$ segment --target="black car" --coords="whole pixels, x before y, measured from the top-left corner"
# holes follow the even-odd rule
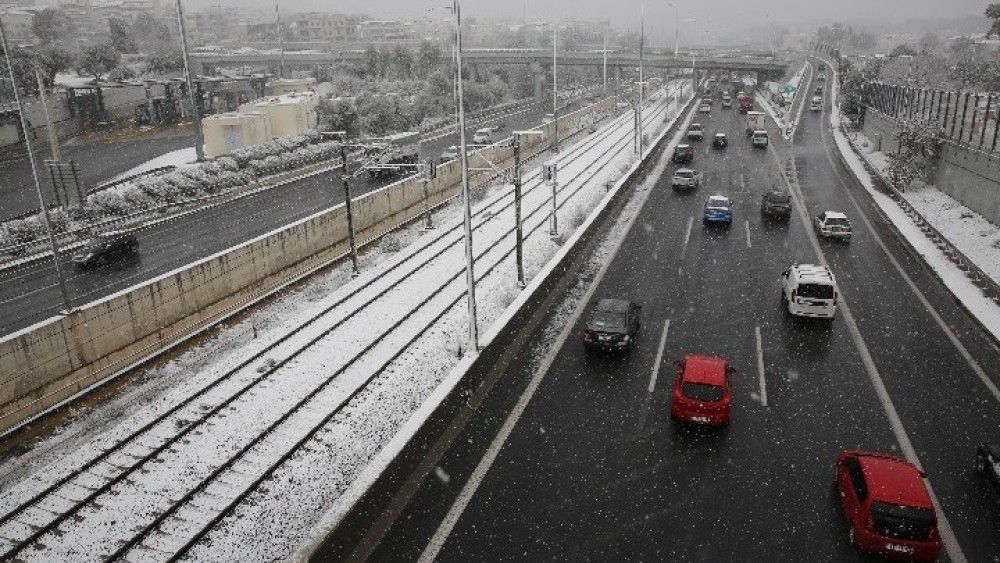
[[[686,164],[693,161],[694,153],[694,148],[690,145],[684,144],[680,144],[675,147],[672,158],[673,162]]]
[[[728,139],[725,133],[718,133],[713,136],[712,147],[719,149],[725,149],[728,145]]]
[[[583,334],[584,346],[588,352],[599,350],[630,351],[641,326],[640,317],[641,307],[627,300],[617,299],[601,299],[592,312]]]
[[[1000,446],[996,445],[981,444],[977,449],[974,466],[977,473],[989,482],[1000,491]]]
[[[764,194],[761,203],[761,213],[764,218],[773,218],[786,219],[790,218],[792,207],[792,200],[791,196],[788,192],[780,190],[772,190]]]
[[[138,251],[138,241],[134,234],[127,232],[115,231],[98,235],[89,241],[80,251],[73,255],[72,259],[77,267],[84,268],[104,263],[108,263],[120,260],[136,255]]]

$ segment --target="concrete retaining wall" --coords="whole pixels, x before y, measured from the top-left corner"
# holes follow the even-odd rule
[[[946,142],[928,181],[939,189],[995,224],[1000,225],[1000,155],[988,153],[949,142]],[[866,113],[863,131],[878,149],[885,153],[890,153],[899,150],[896,135],[900,128],[896,122],[878,112],[869,109]]]
[[[340,205],[135,287],[87,305],[63,317],[58,317],[0,339],[0,432],[13,427],[27,419],[152,356],[319,267],[344,255],[348,249],[345,207]],[[354,199],[355,223],[359,242],[364,243],[419,216],[423,209],[423,190],[420,180],[410,178]],[[559,133],[563,139],[614,113],[613,99],[607,99],[560,118]],[[437,178],[428,185],[432,206],[444,201],[458,192],[461,172],[458,161],[439,167]],[[511,166],[512,148],[500,145],[482,152],[498,168]],[[540,145],[549,145],[552,133],[552,123],[540,128],[545,135],[525,137],[524,154],[531,154]],[[470,167],[485,167],[479,157],[470,158]]]

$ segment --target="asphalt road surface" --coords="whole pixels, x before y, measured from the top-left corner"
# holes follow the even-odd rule
[[[721,152],[699,142],[694,167],[706,173],[703,187],[690,195],[676,195],[669,186],[675,166],[669,164],[585,308],[589,310],[601,297],[627,297],[643,305],[643,331],[631,356],[588,359],[579,340],[587,314],[575,324],[510,435],[497,453],[436,555],[440,561],[519,560],[694,561],[871,560],[848,545],[848,529],[833,485],[835,454],[849,447],[901,453],[900,442],[874,382],[882,381],[902,427],[920,459],[965,557],[970,561],[996,561],[1000,554],[1000,503],[972,472],[976,444],[1000,436],[1000,404],[970,362],[975,362],[993,384],[1000,382],[1000,353],[920,260],[905,250],[857,182],[838,162],[826,114],[806,112],[792,148],[809,217],[826,210],[843,210],[853,219],[855,235],[849,244],[818,241],[858,326],[854,333],[842,306],[833,322],[791,320],[780,307],[779,274],[791,264],[818,262],[799,213],[786,224],[761,221],[759,199],[769,188],[782,185],[778,157],[787,147],[773,141],[774,151],[751,148],[741,129],[740,114],[716,107],[710,117],[696,116],[710,135],[722,131],[730,137],[729,149]],[[373,560],[415,560],[423,553],[518,397],[489,399],[441,462],[436,478],[428,479],[375,551]],[[721,431],[699,431],[674,425],[668,411],[675,361],[688,352],[727,356],[736,368],[733,422]],[[714,192],[731,196],[737,205],[731,228],[704,228],[700,222],[703,203]],[[497,387],[523,389],[530,370],[516,365]],[[936,313],[970,355],[967,359],[934,317]],[[662,360],[656,364],[657,351],[669,319]],[[925,297],[934,314],[915,296],[917,290]]]
[[[183,216],[137,231],[141,254],[136,259],[85,270],[75,269],[67,252],[59,258],[73,306],[80,306],[158,276],[343,202],[343,192],[339,173],[316,175]],[[54,262],[50,257],[0,271],[0,335],[7,334],[52,317],[63,309]],[[499,120],[504,136],[513,130],[534,127],[543,121],[545,114],[551,111],[549,104],[541,103]],[[391,178],[369,180],[366,174],[360,174],[352,183],[352,194],[358,196],[399,179]],[[436,157],[448,146],[458,143],[457,133],[422,144],[422,158]],[[577,108],[583,103],[578,101],[568,107],[567,112]],[[477,124],[468,131],[468,143],[475,128]]]
[[[77,145],[69,145],[61,148],[61,155],[64,160],[75,160],[80,168],[81,182],[84,186],[91,187],[126,172],[143,163],[175,150],[193,146],[191,135],[171,134],[152,138],[106,141],[90,141]],[[0,164],[0,220],[4,220],[40,209],[27,157],[20,157]],[[32,147],[40,152],[36,155],[45,201],[51,205],[56,201],[43,161],[49,157],[47,141],[43,138],[33,141]]]

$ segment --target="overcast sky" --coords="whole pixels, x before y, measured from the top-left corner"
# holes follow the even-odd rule
[[[715,19],[761,23],[768,19],[784,21],[851,19],[870,17],[877,19],[896,18],[937,18],[981,14],[990,0],[677,0],[682,18]],[[577,18],[610,18],[616,27],[637,26],[640,0],[526,0],[462,0],[463,14],[470,16],[496,16],[519,17],[525,6],[529,19]],[[277,0],[283,11],[308,10],[312,9],[352,13],[364,12],[376,17],[410,17],[423,13],[427,8],[444,4],[450,4],[450,0]],[[269,7],[274,6],[274,0],[184,0],[197,8],[211,5]],[[673,10],[667,6],[672,0],[645,0],[647,21],[670,19],[672,24]]]

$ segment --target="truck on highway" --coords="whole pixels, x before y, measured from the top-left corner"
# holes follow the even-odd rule
[[[371,179],[391,176],[404,175],[414,172],[419,156],[420,133],[416,132],[402,132],[375,139],[369,139],[366,143],[364,165]]]
[[[743,92],[738,97],[739,113],[745,113],[749,112],[753,110],[753,99],[751,95],[747,93]]]
[[[745,118],[745,131],[747,136],[751,136],[755,131],[762,130],[766,130],[765,115],[763,112],[757,111],[747,111]]]

